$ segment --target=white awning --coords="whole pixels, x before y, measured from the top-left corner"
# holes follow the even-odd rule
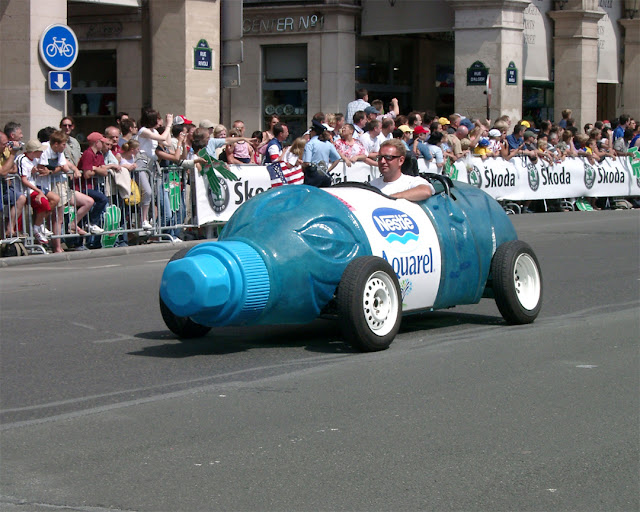
[[[621,33],[618,21],[622,16],[623,1],[601,1],[599,9],[604,11],[606,14],[598,23],[598,60],[597,83],[619,83],[619,65],[621,57]]]
[[[553,50],[552,40],[553,36],[553,22],[546,13],[552,9],[552,0],[536,0],[527,7],[524,12],[523,76],[524,80],[551,81],[551,61]]]

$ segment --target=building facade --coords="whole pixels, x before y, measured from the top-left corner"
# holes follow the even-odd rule
[[[638,0],[244,0],[242,15],[236,19],[224,6],[239,7],[238,0],[3,0],[1,13],[0,120],[20,122],[31,137],[41,126],[56,125],[65,111],[74,116],[78,133],[85,134],[112,124],[115,112],[124,111],[138,118],[141,108],[151,106],[163,113],[182,114],[196,121],[206,118],[228,124],[242,118],[249,130],[263,129],[268,115],[277,114],[295,135],[305,130],[314,112],[344,112],[357,87],[369,89],[370,99],[381,98],[385,104],[398,97],[401,111],[432,110],[442,116],[457,112],[470,117],[494,119],[503,114],[518,118],[559,120],[561,109],[571,108],[578,126],[599,119],[610,119],[624,113],[640,116],[640,17],[637,12]],[[39,56],[38,45],[43,31],[52,23],[68,24],[77,34],[80,52],[71,70],[73,87],[67,94],[48,90],[47,67]],[[225,29],[233,25],[238,35],[224,36]],[[227,80],[226,71],[237,73]]]

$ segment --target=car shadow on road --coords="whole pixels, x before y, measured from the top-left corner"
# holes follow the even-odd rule
[[[159,345],[148,346],[129,354],[139,356],[163,358],[183,358],[204,355],[223,355],[258,349],[281,348],[303,348],[307,351],[326,354],[358,354],[358,351],[342,340],[338,322],[320,319],[305,325],[293,325],[234,327],[215,328],[202,338],[182,340],[167,330],[143,332],[134,336],[138,338],[164,342]],[[455,312],[446,312],[441,311],[408,316],[403,319],[399,334],[406,334],[421,331],[434,331],[457,326],[472,325],[485,326],[504,325],[504,321],[501,317]]]
[[[307,325],[283,325],[273,326],[227,327],[215,328],[202,338],[192,339],[181,339],[168,330],[147,332],[136,334],[136,338],[166,342],[160,345],[149,346],[129,354],[151,357],[168,358],[180,358],[201,355],[226,355],[256,349],[299,347],[312,352],[334,354],[358,353],[355,349],[340,339],[340,333],[336,322],[325,320],[317,320]]]

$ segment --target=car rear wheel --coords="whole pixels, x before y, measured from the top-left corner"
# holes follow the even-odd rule
[[[491,263],[492,285],[496,303],[500,312],[508,324],[525,324],[533,322],[539,314],[542,303],[542,294],[543,290],[542,277],[537,257],[529,245],[524,242],[517,240],[504,243],[498,247]]]
[[[389,263],[379,257],[367,256],[353,260],[346,268],[338,287],[337,296],[338,315],[345,340],[359,350],[367,352],[384,350],[388,348],[398,332],[401,320],[402,303],[398,278]]]
[[[211,327],[205,326],[192,321],[189,317],[181,317],[174,314],[159,296],[160,309],[161,315],[167,327],[180,338],[186,340],[203,337],[211,330]],[[170,262],[183,258],[190,248],[183,248],[172,256]]]

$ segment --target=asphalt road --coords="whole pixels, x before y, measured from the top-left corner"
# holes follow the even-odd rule
[[[182,344],[164,327],[156,304],[161,270],[175,249],[68,261],[36,260],[35,264],[0,269],[0,510],[139,510],[143,511],[258,510],[400,510],[487,511],[516,510],[635,511],[640,509],[639,445],[640,219],[637,210],[513,216],[520,238],[529,242],[539,257],[545,281],[543,311],[533,326],[506,327],[492,301],[407,319],[389,351],[360,355],[342,342],[335,325],[324,320],[302,327],[215,330],[202,342]]]

